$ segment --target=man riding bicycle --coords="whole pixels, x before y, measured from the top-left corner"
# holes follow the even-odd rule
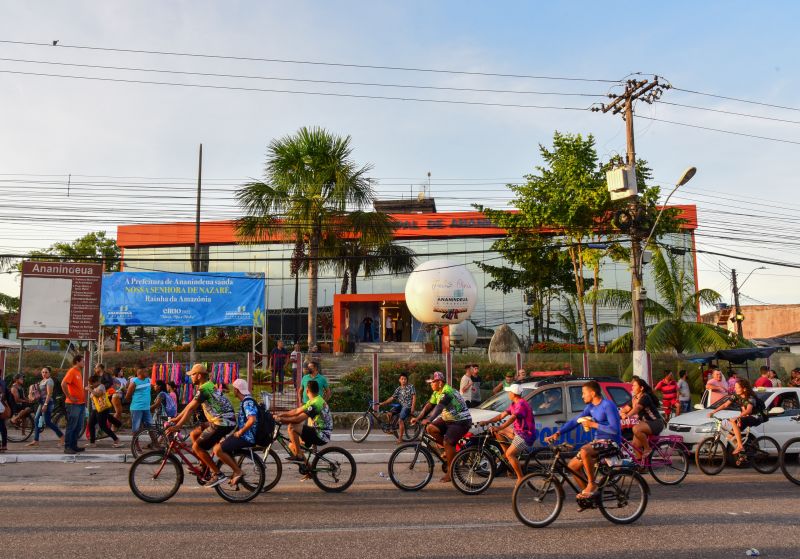
[[[585,431],[596,430],[595,439],[580,448],[578,454],[567,464],[574,474],[574,478],[583,491],[576,496],[580,499],[592,498],[598,489],[595,483],[595,470],[599,456],[613,451],[621,441],[621,431],[619,410],[613,401],[603,398],[600,386],[596,381],[588,381],[582,385],[582,398],[586,406],[581,414],[567,422],[557,431],[545,439],[547,443],[557,440],[561,435],[574,429],[581,423]],[[586,484],[579,474],[582,466],[586,476]]]
[[[328,405],[319,393],[320,389],[318,381],[311,380],[306,383],[306,394],[309,400],[299,407],[282,414],[276,414],[275,419],[280,422],[290,424],[288,432],[290,440],[290,449],[293,454],[287,460],[298,462],[305,462],[305,457],[301,449],[301,443],[306,446],[319,445],[325,445],[330,441],[333,428],[333,421]],[[313,425],[307,424],[310,418]]]
[[[208,452],[234,430],[236,423],[233,407],[229,399],[208,378],[207,368],[201,364],[195,364],[187,375],[197,390],[193,399],[175,419],[173,424],[167,429],[167,434],[179,430],[185,422],[191,418],[197,408],[201,407],[208,422],[197,427],[190,433],[193,451],[201,461],[205,465],[211,470],[212,476],[204,486],[209,487],[214,487],[227,480],[227,476],[221,471]]]
[[[464,400],[459,391],[446,384],[444,374],[438,371],[433,373],[432,379],[425,380],[433,390],[430,401],[424,406],[419,415],[411,420],[412,425],[419,422],[426,426],[426,431],[436,442],[444,447],[446,461],[449,467],[454,457],[457,443],[469,430],[471,426],[471,414]],[[449,468],[447,474],[441,478],[441,482],[451,482]],[[433,421],[426,418],[429,414]]]
[[[400,372],[398,379],[399,385],[391,396],[376,405],[379,407],[392,403],[393,408],[390,414],[389,421],[392,421],[391,415],[398,415],[398,425],[397,440],[398,444],[402,442],[405,432],[405,425],[404,421],[413,413],[416,405],[416,392],[414,386],[408,383],[408,374],[405,372]]]

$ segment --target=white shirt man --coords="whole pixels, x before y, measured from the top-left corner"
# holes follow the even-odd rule
[[[469,408],[473,405],[472,398],[473,381],[472,374],[472,365],[467,365],[465,368],[465,372],[461,379],[460,384],[459,391]]]

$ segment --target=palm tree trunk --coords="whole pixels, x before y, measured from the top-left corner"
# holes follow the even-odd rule
[[[358,266],[354,265],[350,269],[351,287],[351,294],[357,294],[357,284]]]
[[[588,327],[585,309],[584,298],[584,290],[582,256],[581,250],[570,246],[569,253],[572,261],[577,293],[577,307],[583,339],[583,343],[585,352],[589,353],[589,340]]]
[[[340,292],[342,294],[347,294],[349,287],[349,272],[345,271],[343,275],[343,277]]]
[[[319,234],[315,230],[315,234],[311,235],[309,246],[309,256],[308,277],[309,281],[308,298],[308,330],[307,341],[309,349],[316,344],[317,311],[318,297],[318,261],[319,245],[320,239]]]
[[[598,290],[599,260],[593,267],[593,290],[594,296],[592,302],[593,337],[594,354],[599,352],[598,314],[597,294]]]

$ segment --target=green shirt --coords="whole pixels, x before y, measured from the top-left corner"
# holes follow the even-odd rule
[[[220,427],[236,426],[235,416],[233,407],[229,399],[219,390],[213,382],[208,381],[199,387],[195,395],[194,400],[198,401],[202,407],[206,419],[213,425]]]
[[[317,396],[305,403],[303,407],[304,411],[311,419],[319,437],[326,442],[330,441],[331,434],[333,427],[333,420],[328,406],[324,399],[319,394]]]
[[[305,374],[301,380],[301,390],[302,402],[304,403],[308,402],[308,397],[306,391],[307,383],[312,380],[317,380],[319,387],[319,395],[324,395],[325,391],[329,386],[329,383],[326,377],[321,374],[317,374],[316,377],[309,374]]]
[[[446,422],[471,421],[471,415],[465,401],[459,391],[455,390],[449,385],[445,384],[441,391],[432,393],[429,403],[435,405],[442,405],[441,418]]]

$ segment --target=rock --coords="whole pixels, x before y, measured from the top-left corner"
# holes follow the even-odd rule
[[[523,351],[522,345],[519,339],[513,330],[508,325],[504,324],[496,329],[494,334],[491,339],[488,350],[488,354],[490,362],[495,363],[515,364],[516,354]]]

